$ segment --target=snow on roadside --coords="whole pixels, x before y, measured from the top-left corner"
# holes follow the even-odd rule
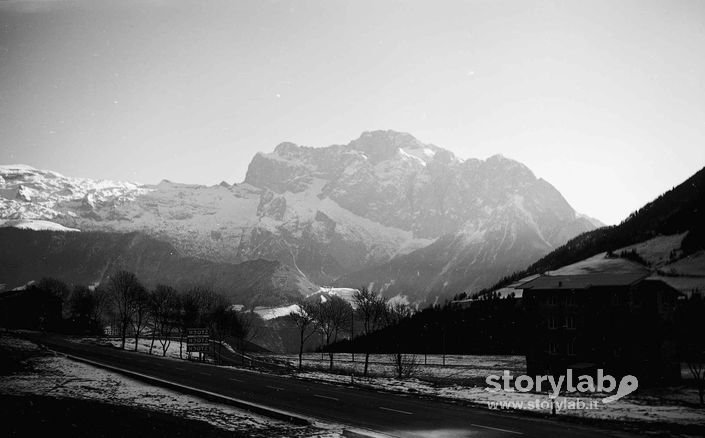
[[[317,425],[322,428],[300,427],[296,426],[225,405],[207,401],[196,397],[149,385],[122,375],[70,360],[61,356],[38,356],[27,360],[31,371],[25,371],[7,376],[3,376],[3,383],[0,387],[0,393],[11,395],[35,395],[100,401],[106,403],[149,409],[188,419],[204,421],[221,429],[253,435],[272,436],[340,437],[341,430],[335,426]],[[33,343],[0,334],[0,347],[11,350],[35,351],[39,348]]]
[[[24,339],[8,336],[0,335],[0,347],[4,347],[5,349],[29,352],[38,351],[41,349],[37,345]]]
[[[68,339],[80,343],[109,344],[118,348],[121,346],[121,340],[116,338],[83,337],[85,338],[74,338]],[[180,344],[178,340],[172,340],[167,347],[166,356],[168,358],[180,359]],[[151,338],[145,337],[141,337],[138,343],[138,347],[137,351],[141,353],[149,353],[151,342]],[[151,355],[163,357],[163,349],[159,339],[155,339],[154,345]],[[125,351],[135,351],[135,343],[134,339],[126,338]],[[186,344],[184,341],[183,346],[183,358],[186,358],[188,354],[186,351]]]

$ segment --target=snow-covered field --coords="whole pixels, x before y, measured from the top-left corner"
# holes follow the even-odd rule
[[[181,394],[177,392],[148,385],[115,373],[72,361],[63,357],[39,354],[27,360],[30,366],[29,371],[25,370],[2,378],[0,393],[11,395],[36,395],[65,398],[92,400],[113,404],[142,408],[165,413],[179,417],[204,421],[224,430],[248,434],[246,436],[287,437],[293,436],[308,437],[340,437],[341,431],[339,427],[318,424],[317,427],[300,427],[268,418],[225,405],[211,402],[192,396]],[[7,350],[16,350],[39,353],[38,347],[30,342],[2,334],[0,338],[0,348]]]
[[[520,374],[526,369],[524,356],[512,355],[446,355],[444,360],[442,355],[424,355],[420,354],[415,356],[416,363],[418,364],[416,376],[421,379],[433,381],[438,381],[442,380],[448,383],[458,383],[470,380],[483,379],[489,374],[507,370],[515,374]],[[335,353],[334,358],[334,366],[338,373],[350,374],[354,368],[356,374],[361,375],[364,369],[364,354],[355,354],[353,364],[353,355],[346,353]],[[394,377],[394,369],[389,355],[381,354],[370,355],[368,372],[373,375],[383,377]],[[325,353],[305,353],[302,361],[305,368],[326,371],[329,365],[329,356]],[[277,359],[289,361],[293,365],[298,366],[298,355],[272,355]]]
[[[491,393],[485,390],[485,378],[491,374],[501,375],[505,369],[515,376],[523,374],[525,370],[525,356],[461,355],[446,355],[446,366],[442,366],[442,355],[428,355],[424,366],[424,355],[416,355],[418,369],[415,378],[404,380],[394,378],[389,355],[371,355],[369,371],[374,377],[365,378],[361,377],[365,355],[357,354],[355,358],[355,369],[354,384],[364,387],[406,393],[413,393],[464,401],[486,407],[495,402],[516,402],[511,408],[537,411],[527,402],[543,403],[541,411],[550,412],[550,400],[547,394],[508,392]],[[656,422],[705,426],[705,409],[698,405],[697,390],[691,384],[657,389],[641,389],[625,398],[609,404],[601,403],[603,396],[579,397],[589,405],[589,401],[597,402],[593,409],[560,409],[578,398],[561,396],[557,398],[558,415],[640,422]],[[345,384],[351,383],[352,359],[351,354],[335,354],[335,373],[327,373],[328,356],[317,353],[304,355],[304,365],[309,371],[298,373],[296,377]],[[298,359],[295,355],[277,356],[297,364]],[[523,402],[524,406],[516,405]]]

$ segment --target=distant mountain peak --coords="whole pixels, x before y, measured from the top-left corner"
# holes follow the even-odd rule
[[[363,152],[368,157],[374,162],[377,162],[392,158],[399,154],[403,157],[414,157],[424,164],[426,164],[434,159],[437,153],[442,151],[450,155],[453,159],[458,160],[451,152],[434,145],[422,143],[412,135],[408,133],[391,130],[364,131],[359,138],[352,141],[348,144],[349,148]]]
[[[289,153],[298,151],[298,150],[302,147],[292,142],[282,142],[275,147],[274,152],[280,154],[284,155],[289,154]]]
[[[419,142],[414,136],[409,133],[388,129],[390,130],[378,130],[364,131],[357,140],[368,139],[381,139],[392,140],[396,139],[400,141],[413,142]]]
[[[239,263],[260,258],[275,260],[318,283],[329,284],[348,275],[352,282],[343,287],[358,287],[360,277],[355,273],[408,255],[400,269],[385,270],[383,274],[408,272],[415,280],[407,285],[417,300],[423,300],[428,293],[447,294],[470,285],[484,286],[537,258],[581,232],[593,228],[587,220],[576,220],[575,211],[552,185],[536,178],[523,163],[498,155],[482,160],[460,160],[451,151],[419,140],[409,133],[390,130],[367,131],[348,143],[315,148],[284,141],[267,153],[257,153],[250,162],[244,184],[207,186],[163,181],[154,186],[66,177],[26,166],[1,167],[0,219],[29,219],[48,220],[85,231],[141,231],[169,242],[184,254],[220,262]],[[396,275],[383,281],[390,289],[404,287],[404,279]],[[381,277],[370,277],[380,285]]]

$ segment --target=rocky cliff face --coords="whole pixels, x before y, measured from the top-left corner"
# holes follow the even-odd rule
[[[577,214],[551,184],[536,178],[525,165],[498,155],[485,160],[462,160],[440,147],[421,143],[411,135],[392,131],[368,132],[348,144],[316,149],[283,142],[270,153],[259,153],[252,159],[244,183],[235,185],[222,184],[210,187],[163,182],[154,186],[68,178],[52,172],[14,166],[0,166],[0,218],[7,220],[46,219],[74,229],[126,232],[140,231],[168,242],[184,254],[232,264],[257,259],[276,260],[320,284],[337,283],[357,287],[364,278],[393,293],[402,293],[391,285],[409,282],[407,296],[425,300],[426,295],[485,284],[484,277],[493,278],[544,254],[579,233],[595,226]],[[484,273],[483,280],[478,280],[456,275],[459,270]],[[408,275],[413,270],[426,273],[422,281],[410,281]],[[395,277],[389,273],[392,265],[401,266]],[[385,271],[384,278],[371,273]]]

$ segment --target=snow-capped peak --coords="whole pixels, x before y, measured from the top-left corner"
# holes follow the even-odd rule
[[[123,202],[136,199],[135,197],[150,190],[135,183],[67,177],[54,171],[37,169],[31,166],[19,164],[0,165],[0,219],[43,219],[50,220],[66,216],[65,205],[74,202],[92,208],[98,203],[105,202]]]

